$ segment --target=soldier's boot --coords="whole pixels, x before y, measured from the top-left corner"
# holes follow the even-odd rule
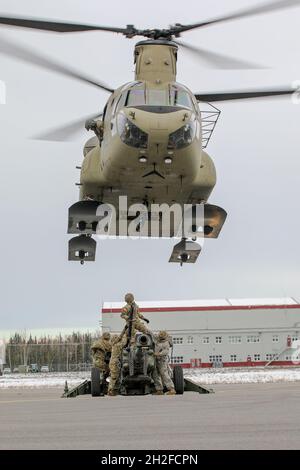
[[[114,390],[108,390],[108,391],[107,395],[110,396],[117,396],[118,394],[118,392]]]
[[[174,388],[173,388],[169,390],[164,394],[167,395],[176,395],[176,392]]]
[[[153,395],[164,395],[163,391],[162,390],[158,390],[154,392],[153,391]]]

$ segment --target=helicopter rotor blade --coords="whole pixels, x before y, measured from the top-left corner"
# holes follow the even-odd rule
[[[183,32],[231,20],[244,18],[250,16],[262,14],[300,5],[300,0],[279,0],[259,6],[242,10],[234,13],[202,22],[188,25],[183,25],[178,23],[166,29],[150,29],[138,30],[132,25],[128,25],[124,28],[87,24],[41,19],[37,18],[25,17],[6,15],[0,16],[0,25],[19,27],[59,33],[66,33],[90,31],[99,31],[120,33],[129,38],[136,36],[143,36],[154,39],[158,39],[164,37],[170,40],[173,36],[178,37]]]
[[[271,3],[267,3],[262,5],[238,11],[234,13],[202,22],[188,25],[177,24],[170,28],[173,34],[178,35],[183,32],[204,27],[237,19],[240,19],[252,16],[266,13],[297,6],[300,6],[300,0],[278,0]]]
[[[112,93],[114,90],[104,83],[99,81],[96,81],[86,75],[80,73],[73,69],[48,58],[38,53],[37,52],[16,44],[1,37],[0,42],[0,54],[2,54],[19,59],[20,60],[60,74],[100,88],[105,91]]]
[[[195,94],[197,101],[208,102],[217,102],[246,99],[263,98],[267,97],[278,96],[291,95],[295,93],[295,89],[288,89],[276,90],[260,90],[232,92],[203,93]]]
[[[84,125],[87,120],[95,119],[102,116],[101,112],[96,114],[87,116],[74,120],[67,124],[60,126],[54,128],[37,135],[36,135],[31,138],[35,140],[39,140],[54,141],[61,142],[69,140],[73,135],[79,131],[84,128]]]
[[[173,40],[176,44],[199,59],[200,59],[208,63],[212,68],[221,69],[239,69],[237,70],[244,69],[248,70],[255,69],[261,69],[266,68],[255,63],[247,62],[242,60],[236,59],[232,57],[206,50],[181,41],[175,41]]]
[[[9,16],[0,16],[0,24],[11,26],[40,30],[52,32],[63,33],[81,32],[97,30],[127,34],[130,28],[125,28],[109,27],[97,25],[90,25],[78,23],[65,22],[48,20],[36,18],[27,17],[13,16],[7,15]]]

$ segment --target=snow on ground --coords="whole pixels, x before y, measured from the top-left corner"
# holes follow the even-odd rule
[[[0,394],[2,389],[18,387],[26,388],[45,387],[59,387],[64,388],[65,382],[67,380],[69,388],[77,385],[84,381],[87,377],[88,379],[91,374],[83,372],[63,372],[59,373],[49,373],[41,374],[43,373],[27,374],[12,374],[4,375],[0,377]]]
[[[219,384],[265,383],[288,382],[300,381],[300,367],[287,368],[269,367],[267,369],[256,367],[254,368],[235,368],[213,369],[198,369],[194,370],[188,369],[184,370],[184,375],[196,382],[204,385]],[[15,374],[5,375],[0,377],[0,394],[2,389],[19,387],[23,388],[50,387],[59,387],[63,389],[67,379],[69,388],[77,385],[91,376],[88,372],[60,372],[62,373],[32,374]]]
[[[204,385],[217,384],[230,384],[253,383],[265,383],[288,382],[300,381],[300,367],[290,368],[286,368],[270,367],[266,368],[255,367],[255,369],[247,368],[235,368],[213,369],[202,369],[194,370],[188,369],[184,371],[184,375],[188,378],[190,378],[196,382]]]

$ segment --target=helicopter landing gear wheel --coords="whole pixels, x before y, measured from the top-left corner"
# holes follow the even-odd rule
[[[78,228],[80,231],[84,231],[86,229],[86,225],[87,225],[85,221],[81,221],[79,222],[78,223]]]
[[[68,259],[71,261],[79,261],[81,265],[85,263],[83,262],[93,261],[95,260],[96,248],[96,241],[92,239],[91,235],[80,235],[69,240],[69,254]]]

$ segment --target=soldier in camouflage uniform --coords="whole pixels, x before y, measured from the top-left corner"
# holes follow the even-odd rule
[[[131,315],[131,311],[133,307],[132,320],[132,325],[131,338],[134,338],[136,331],[141,332],[145,334],[151,334],[151,333],[144,324],[141,320],[143,320],[149,324],[149,320],[147,319],[140,313],[138,305],[134,301],[134,295],[128,292],[125,296],[126,305],[122,308],[121,317],[123,319],[126,321],[127,329],[127,333],[129,330],[129,326]]]
[[[153,373],[153,378],[156,391],[154,394],[157,395],[163,395],[163,388],[166,387],[167,389],[166,395],[176,395],[174,384],[171,378],[170,372],[169,361],[170,339],[166,331],[160,331],[155,339],[155,348],[156,366]]]
[[[92,345],[91,349],[93,358],[93,366],[99,368],[101,372],[107,375],[109,374],[109,368],[107,359],[111,352],[112,347],[110,333],[106,332],[102,334],[99,340],[95,341]]]
[[[127,345],[127,337],[125,334],[125,327],[120,335],[115,335],[112,339],[112,348],[110,362],[109,361],[110,378],[108,390],[108,395],[113,396],[118,395],[119,389],[119,382],[121,363],[120,361],[123,348]]]

